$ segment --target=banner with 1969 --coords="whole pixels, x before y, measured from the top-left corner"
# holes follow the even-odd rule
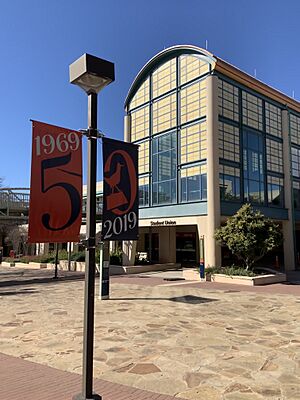
[[[138,146],[134,144],[106,138],[103,138],[103,177],[104,181],[103,200],[102,240],[137,240],[138,236]]]
[[[28,240],[30,243],[45,242],[74,242],[79,241],[79,235],[81,223],[82,197],[82,137],[80,133],[67,129],[32,120],[33,126],[32,154],[30,197],[29,222],[29,231]]]

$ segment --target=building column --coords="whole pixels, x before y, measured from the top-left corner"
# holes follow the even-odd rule
[[[294,232],[295,226],[293,206],[293,194],[292,196],[293,186],[291,172],[291,152],[290,148],[289,127],[289,116],[287,110],[282,110],[282,126],[283,148],[284,176],[284,194],[285,206],[288,210],[288,220],[282,222],[283,237],[284,259],[285,271],[295,270],[295,237]]]
[[[137,241],[129,240],[131,241],[123,241],[122,244],[122,252],[123,252],[122,256],[122,260],[123,266],[133,266],[135,263],[136,249],[137,245]]]
[[[162,263],[175,263],[176,261],[176,227],[162,227],[159,231],[159,262]]]
[[[124,118],[124,140],[125,142],[129,142],[131,141],[130,128],[130,122],[131,116],[129,115],[125,115]]]
[[[221,265],[221,247],[216,242],[214,238],[215,231],[220,225],[220,201],[219,178],[219,163],[218,122],[218,77],[214,75],[211,75],[206,78],[207,86],[207,226],[205,240],[205,254],[206,266],[217,266]]]

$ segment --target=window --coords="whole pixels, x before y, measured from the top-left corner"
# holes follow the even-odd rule
[[[296,148],[292,147],[291,149],[292,155],[292,175],[295,177],[300,178],[300,150]]]
[[[278,142],[267,138],[266,141],[266,145],[267,165],[267,169],[270,171],[274,172],[283,173],[283,146],[281,142]]]
[[[239,121],[239,93],[238,88],[224,81],[219,78],[218,94],[219,100],[219,114],[224,117],[228,118],[235,121]]]
[[[181,202],[190,202],[203,200],[207,200],[207,182],[206,165],[198,165],[192,167],[181,169],[180,173],[181,191]]]
[[[220,173],[219,177],[220,181],[220,194],[221,200],[227,201],[231,201],[240,200],[240,169],[229,166],[224,165],[220,165]]]
[[[203,123],[198,123],[185,128],[180,131],[180,163],[184,163],[196,161],[207,158],[207,145],[206,126],[206,122],[201,122]]]
[[[185,55],[180,57],[180,84],[182,85],[200,76],[209,72],[209,63],[203,60],[198,56],[189,55]]]
[[[146,172],[149,172],[149,141],[144,141],[146,142],[139,143],[138,156],[138,164],[139,174],[142,174]]]
[[[172,132],[155,138],[153,138],[152,147],[152,197],[154,205],[161,204],[171,204],[176,202],[176,180],[177,176],[176,143],[176,132]]]
[[[284,203],[284,194],[283,179],[278,177],[270,176],[267,177],[268,189],[268,205],[272,206],[283,207]]]
[[[243,123],[244,124],[259,130],[263,130],[262,115],[262,100],[259,98],[255,96],[243,91],[242,96]]]
[[[290,114],[290,125],[291,141],[292,143],[300,145],[300,118],[292,114]]]
[[[175,58],[162,65],[157,69],[153,73],[152,77],[153,87],[153,99],[173,89],[175,89],[176,85],[176,60]]]
[[[245,131],[243,135],[243,143],[244,147],[243,152],[244,181],[244,200],[249,201],[255,203],[264,203],[264,178],[263,155],[263,144],[262,135],[251,132]]]
[[[139,106],[149,101],[150,97],[149,96],[149,89],[150,85],[149,82],[149,78],[147,78],[144,82],[139,88],[136,93],[133,97],[129,105],[129,110],[130,110]]]
[[[300,182],[296,181],[293,181],[293,191],[294,205],[295,209],[300,209]]]
[[[239,132],[239,128],[223,122],[219,122],[219,157],[228,160],[236,162],[240,162],[240,145]]]
[[[185,88],[180,91],[181,107],[181,124],[183,124],[193,120],[197,119],[206,115],[206,80],[202,80],[189,86]]]
[[[270,134],[278,137],[282,137],[282,132],[281,113],[281,109],[267,102],[265,104],[266,128],[266,132]]]
[[[163,98],[153,103],[153,134],[155,134],[172,128],[176,126],[176,94],[171,95]]]
[[[141,207],[145,207],[149,205],[149,176],[142,176],[144,177],[139,177],[139,206]]]
[[[137,140],[142,139],[145,137],[149,136],[149,106],[145,107],[131,113],[131,141],[133,142]]]

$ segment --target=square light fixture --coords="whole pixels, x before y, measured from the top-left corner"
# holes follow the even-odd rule
[[[70,78],[70,83],[77,85],[83,89],[87,94],[96,93],[96,94],[106,86],[115,80],[114,68],[114,64],[110,62],[88,54],[83,54],[81,57],[71,64],[69,68]]]

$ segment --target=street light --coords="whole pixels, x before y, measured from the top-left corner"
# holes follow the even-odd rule
[[[97,94],[106,86],[114,81],[114,64],[110,62],[85,53],[78,59],[70,65],[70,83],[77,85],[83,89],[88,95],[88,128],[87,132],[88,142],[88,168],[87,191],[87,206],[86,219],[87,223],[86,240],[85,286],[84,307],[84,326],[83,349],[83,372],[82,393],[73,397],[74,400],[91,400],[89,399],[101,400],[101,396],[93,393],[93,359],[94,325],[95,262],[96,230],[96,191],[97,139],[99,136],[97,128]]]

